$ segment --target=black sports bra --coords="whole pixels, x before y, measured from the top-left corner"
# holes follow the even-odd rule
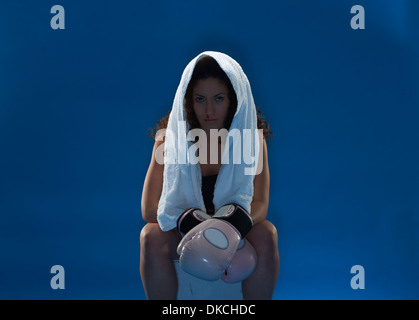
[[[214,214],[214,206],[213,201],[215,184],[217,179],[217,174],[213,175],[207,176],[202,176],[202,193],[204,202],[207,212],[207,214],[212,215]]]

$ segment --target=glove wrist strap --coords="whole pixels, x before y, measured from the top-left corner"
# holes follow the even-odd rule
[[[242,239],[246,236],[253,226],[253,221],[249,214],[240,206],[236,204],[229,204],[220,208],[212,218],[219,219],[229,222],[240,234]]]
[[[190,208],[180,215],[177,222],[177,229],[182,236],[182,237],[187,233],[193,228],[202,222],[210,218],[212,218],[204,212],[196,208]]]

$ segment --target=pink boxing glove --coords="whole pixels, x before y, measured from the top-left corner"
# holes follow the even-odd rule
[[[202,222],[190,230],[183,238],[178,245],[177,252],[180,256],[179,260],[179,264],[183,270],[201,279],[209,281],[215,281],[219,279],[230,264],[235,254],[241,239],[240,235],[236,229],[224,221],[217,219],[209,219]]]
[[[251,244],[246,239],[242,239],[234,256],[228,268],[226,269],[221,278],[224,282],[229,283],[235,283],[244,280],[251,275],[254,270],[256,266],[257,260],[257,255],[255,250]]]
[[[185,224],[181,221],[191,218],[193,222],[192,225],[197,224],[191,229],[185,228],[186,233],[178,245],[177,252],[180,256],[179,260],[179,264],[183,270],[203,280],[212,281],[218,280],[230,265],[232,260],[241,241],[253,226],[253,222],[249,214],[240,206],[236,204],[229,204],[220,208],[212,218],[206,219],[207,217],[195,209],[185,212],[185,218],[178,221],[181,224]]]

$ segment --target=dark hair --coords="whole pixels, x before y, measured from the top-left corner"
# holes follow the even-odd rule
[[[185,105],[186,119],[190,125],[190,129],[199,128],[200,126],[197,118],[193,109],[193,89],[198,81],[203,79],[212,78],[218,79],[227,86],[230,104],[224,126],[228,131],[237,109],[237,97],[234,89],[228,77],[215,60],[212,57],[206,56],[198,60],[195,67],[185,94]],[[267,140],[274,135],[269,129],[269,125],[266,120],[265,121],[258,107],[256,108],[257,114],[257,125],[258,129],[263,129],[263,134],[266,140]],[[154,139],[158,130],[168,127],[167,126],[170,110],[168,114],[158,121],[157,121],[155,126],[149,135]]]

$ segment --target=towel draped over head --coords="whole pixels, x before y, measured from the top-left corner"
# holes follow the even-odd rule
[[[162,192],[158,206],[157,216],[160,227],[164,232],[176,227],[178,218],[187,208],[196,208],[206,211],[201,190],[202,177],[200,164],[190,160],[192,147],[195,141],[187,137],[190,127],[186,120],[184,104],[185,94],[196,64],[201,57],[210,56],[215,60],[228,77],[235,91],[237,98],[237,109],[231,124],[227,140],[221,157],[222,163],[215,186],[213,203],[215,211],[225,204],[234,203],[241,205],[249,214],[253,195],[253,182],[259,159],[260,134],[257,130],[257,118],[255,105],[252,94],[250,84],[240,65],[233,59],[227,55],[219,52],[205,51],[193,59],[186,67],[182,75],[181,80],[176,92],[166,131],[164,150],[164,168]],[[240,154],[240,161],[237,161],[237,154]]]

